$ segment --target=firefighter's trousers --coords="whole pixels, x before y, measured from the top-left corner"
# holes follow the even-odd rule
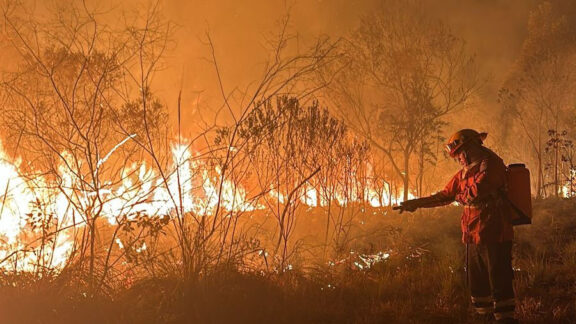
[[[512,251],[512,242],[503,242],[501,243],[479,244],[470,244],[468,250],[468,278],[471,291],[472,303],[477,313],[482,314],[494,313],[495,320],[502,320],[514,317],[515,304],[513,286]]]

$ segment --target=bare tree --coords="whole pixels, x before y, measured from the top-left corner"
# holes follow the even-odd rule
[[[455,36],[446,24],[427,15],[418,1],[388,1],[380,11],[366,16],[362,19],[360,26],[346,41],[341,63],[331,73],[337,73],[329,89],[330,98],[334,98],[334,106],[353,129],[367,138],[373,146],[384,152],[390,162],[392,169],[403,184],[403,197],[407,199],[410,187],[414,185],[411,181],[413,164],[420,169],[418,177],[419,187],[422,183],[424,163],[428,156],[434,159],[432,147],[444,125],[443,117],[460,107],[479,85],[473,57],[467,54],[464,41]],[[415,153],[420,157],[416,163],[411,159]]]
[[[132,64],[158,60],[167,32],[158,25],[152,27],[146,26],[155,38],[135,41],[132,32],[139,29],[138,25],[126,25],[116,30],[100,21],[101,17],[83,3],[60,4],[48,9],[48,15],[42,17],[29,14],[30,7],[10,2],[3,8],[5,32],[17,56],[18,66],[16,72],[7,72],[3,77],[3,90],[7,97],[4,113],[8,134],[21,137],[19,153],[28,161],[27,177],[33,182],[41,183],[53,192],[57,200],[50,203],[58,209],[46,213],[60,220],[60,229],[68,228],[73,232],[69,235],[76,246],[71,250],[70,262],[77,262],[81,271],[87,261],[87,277],[91,291],[96,291],[106,280],[111,254],[120,223],[109,241],[101,240],[98,228],[103,218],[113,222],[126,221],[124,216],[116,213],[128,214],[135,206],[128,206],[128,201],[114,195],[116,189],[131,173],[124,172],[133,162],[138,160],[140,148],[134,141],[137,137],[150,136],[158,130],[165,115],[160,105],[154,105],[152,109],[135,111],[130,103],[131,89],[140,88],[143,96],[147,96],[149,89],[144,79],[127,80],[126,76],[134,70]],[[135,56],[134,48],[151,55],[145,58]],[[133,120],[142,117],[145,127],[135,127]],[[158,15],[153,9],[147,13],[149,19]],[[153,63],[147,73],[154,71]],[[142,98],[140,105],[148,100]],[[112,203],[123,202],[121,206]],[[135,199],[139,204],[144,200]],[[146,124],[153,121],[154,125]]]
[[[499,93],[499,98],[505,110],[505,115],[514,117],[526,137],[534,157],[537,173],[536,196],[541,197],[546,196],[545,183],[545,145],[547,141],[549,129],[556,132],[569,126],[566,121],[570,120],[570,112],[573,107],[575,79],[575,73],[574,56],[571,52],[574,46],[574,38],[565,17],[556,14],[550,3],[543,3],[531,14],[528,27],[529,33],[524,43],[521,55],[516,63],[516,67],[506,85]],[[553,195],[558,197],[559,191],[559,152],[557,148],[554,152],[554,159],[552,171]]]

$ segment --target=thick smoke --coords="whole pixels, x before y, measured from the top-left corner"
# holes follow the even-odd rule
[[[221,104],[215,86],[216,80],[213,66],[207,61],[211,57],[210,49],[206,44],[208,31],[215,46],[217,59],[223,76],[225,89],[232,91],[237,87],[241,89],[260,76],[259,72],[266,55],[266,40],[279,29],[278,21],[289,13],[290,17],[289,29],[302,46],[323,35],[335,38],[345,35],[357,26],[360,17],[386,4],[386,1],[365,0],[353,1],[317,1],[253,0],[240,2],[228,0],[218,1],[186,1],[168,0],[163,3],[166,18],[174,21],[178,28],[174,36],[178,46],[170,56],[171,65],[156,80],[156,89],[167,100],[166,104],[174,109],[178,91],[182,86],[184,118],[189,123],[199,118],[197,108],[204,109]],[[471,0],[467,1],[453,0],[434,1],[428,0],[423,3],[428,12],[451,25],[456,35],[465,39],[471,52],[476,53],[479,66],[485,77],[485,85],[467,115],[488,127],[491,117],[497,113],[496,93],[506,78],[519,53],[526,34],[526,26],[530,10],[535,8],[536,0]],[[455,117],[453,128],[467,125],[468,120]]]

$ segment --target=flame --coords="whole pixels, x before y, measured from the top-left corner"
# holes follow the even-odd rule
[[[214,216],[220,209],[229,212],[249,212],[266,207],[250,200],[246,189],[235,181],[219,167],[208,164],[187,144],[173,144],[171,148],[172,160],[165,174],[143,161],[133,163],[118,171],[119,184],[111,180],[103,181],[98,191],[84,189],[82,176],[74,173],[65,165],[74,163],[81,168],[83,163],[68,152],[62,152],[63,162],[57,167],[58,173],[57,180],[49,180],[41,176],[23,176],[20,172],[20,159],[9,159],[0,143],[0,189],[2,193],[0,216],[0,268],[21,271],[36,271],[41,268],[59,269],[65,266],[75,246],[75,232],[89,221],[83,211],[92,206],[102,211],[99,215],[113,227],[140,214],[149,217],[182,217],[190,213],[200,217]],[[383,207],[402,200],[391,195],[389,187],[378,188],[369,181],[362,186],[355,180],[356,173],[350,173],[344,181],[336,181],[335,185],[322,188],[312,180],[303,186],[299,195],[299,202],[310,207],[323,207],[334,201],[341,206],[363,202],[373,207]],[[271,187],[266,195],[282,204],[288,203],[286,194]],[[103,158],[98,161],[97,168],[105,166],[118,148],[132,137],[128,137],[117,145]],[[125,244],[119,237],[114,241],[120,250],[125,248]],[[147,249],[146,243],[142,243],[135,249],[138,254]],[[48,245],[41,239],[47,235],[51,238]]]
[[[576,169],[570,169],[569,172],[569,178],[564,184],[561,188],[561,197],[566,198],[570,198],[574,196],[575,187],[574,183],[576,180]]]
[[[39,265],[49,268],[59,267],[64,264],[73,245],[66,230],[51,234],[50,231],[65,227],[70,222],[66,217],[67,213],[64,208],[63,194],[55,196],[49,194],[45,181],[41,178],[26,180],[19,172],[20,159],[11,163],[0,143],[0,185],[2,191],[0,213],[0,258],[3,262],[1,267],[8,270],[34,270]],[[45,236],[47,231],[53,242],[52,249],[46,249],[38,243]],[[69,178],[64,174],[62,178],[62,182],[68,182]]]
[[[319,198],[318,200],[319,195],[318,190],[310,185],[307,185],[301,198],[301,201],[306,205],[312,207],[318,207],[319,205]],[[322,199],[322,206],[326,206],[326,202]]]

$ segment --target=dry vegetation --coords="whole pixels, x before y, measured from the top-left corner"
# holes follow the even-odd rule
[[[238,86],[228,89],[219,60],[218,46],[207,32],[204,39],[216,80],[217,102],[202,108],[194,124],[183,120],[182,92],[173,108],[155,93],[154,76],[168,64],[167,54],[173,47],[173,25],[163,17],[159,2],[130,13],[94,9],[86,2],[55,2],[39,8],[25,1],[2,2],[2,44],[14,57],[2,70],[0,92],[2,120],[0,238],[0,322],[13,323],[458,323],[471,322],[463,270],[463,247],[460,242],[458,206],[398,216],[389,207],[413,195],[421,196],[438,189],[457,166],[446,162],[440,150],[449,117],[476,95],[482,80],[474,57],[446,23],[428,16],[418,2],[389,1],[389,6],[362,19],[361,27],[343,39],[321,38],[306,46],[290,33],[288,17],[280,22],[277,33],[266,39],[267,60],[259,66],[260,76],[242,89]],[[571,96],[573,59],[571,43],[570,22],[547,2],[534,11],[519,66],[499,94],[505,132],[519,133],[518,145],[494,147],[508,159],[524,160],[535,170],[536,208],[534,225],[518,229],[515,263],[519,318],[528,323],[570,322],[576,315],[574,267],[576,263],[575,217],[576,169],[573,158],[573,101]]]
[[[173,275],[143,278],[125,288],[120,281],[104,294],[89,296],[75,279],[64,274],[40,279],[4,273],[0,295],[2,319],[9,323],[306,323],[473,323],[463,273],[463,245],[459,242],[458,207],[447,207],[430,213],[424,212],[409,216],[386,214],[383,209],[367,209],[355,226],[357,237],[352,246],[355,253],[336,265],[318,263],[314,266],[295,265],[291,270],[280,273],[239,272],[237,268],[222,266],[200,280],[189,280]],[[571,323],[576,314],[575,295],[576,278],[573,270],[576,265],[576,245],[574,211],[576,203],[572,200],[546,200],[537,202],[534,225],[518,228],[514,264],[516,276],[515,284],[518,297],[518,316],[525,323]],[[354,262],[367,266],[358,255],[376,254],[384,250],[390,256],[373,264],[371,268],[360,269]],[[313,227],[325,210],[309,210],[299,226]]]

